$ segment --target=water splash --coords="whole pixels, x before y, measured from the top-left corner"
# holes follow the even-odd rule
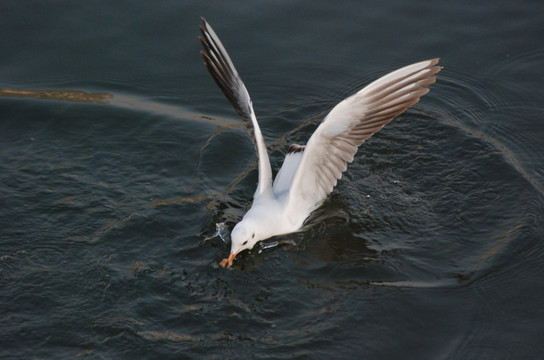
[[[297,244],[294,240],[288,239],[284,239],[286,240],[279,240],[267,241],[259,243],[259,247],[258,252],[260,254],[264,251],[266,250],[275,248],[280,246],[285,245],[297,246]]]
[[[223,222],[219,223],[216,223],[216,230],[214,234],[205,238],[204,241],[208,241],[217,237],[218,237],[226,244],[230,243],[230,234],[228,230],[227,225]]]

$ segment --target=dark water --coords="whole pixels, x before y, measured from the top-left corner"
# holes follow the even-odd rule
[[[536,359],[544,357],[544,163],[544,65],[544,4],[540,1],[390,1],[374,2],[196,2],[5,2],[0,5],[0,88],[35,92],[25,97],[2,96],[0,104],[0,359],[55,359],[68,358],[125,359],[253,358],[260,359]],[[299,233],[281,237],[292,244],[243,254],[230,271],[217,267],[229,248],[217,238],[206,240],[222,220],[232,226],[248,208],[256,183],[255,156],[249,137],[201,64],[198,39],[199,16],[205,16],[222,38],[250,91],[276,168],[289,143],[305,141],[326,112],[341,99],[377,77],[412,62],[438,56],[444,68],[430,94],[365,144],[336,190]],[[103,103],[79,97],[72,90],[112,94]],[[42,90],[67,90],[37,99]]]

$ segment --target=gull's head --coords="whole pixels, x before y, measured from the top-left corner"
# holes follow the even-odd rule
[[[230,267],[238,253],[244,250],[251,250],[255,245],[259,241],[263,239],[260,237],[256,227],[250,220],[244,219],[236,225],[233,229],[231,233],[231,251],[229,257],[221,262],[221,266],[226,267]]]

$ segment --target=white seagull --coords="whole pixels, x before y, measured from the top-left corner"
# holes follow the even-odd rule
[[[200,42],[204,49],[201,53],[206,67],[230,103],[244,122],[252,136],[258,155],[258,183],[251,208],[232,230],[230,255],[219,264],[224,267],[230,267],[238,253],[254,247],[256,243],[277,235],[295,232],[301,228],[305,220],[330,194],[362,143],[415,103],[430,90],[426,87],[436,81],[435,75],[443,68],[437,65],[439,58],[423,61],[407,66],[385,75],[339,103],[332,109],[312,135],[305,146],[293,144],[289,148],[281,168],[273,181],[271,167],[264,139],[257,121],[248,91],[220,40],[206,20],[202,19]]]

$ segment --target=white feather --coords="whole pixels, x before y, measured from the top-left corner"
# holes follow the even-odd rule
[[[292,181],[297,170],[303,155],[304,148],[296,145],[292,145],[285,158],[282,166],[276,176],[273,185],[273,192],[277,199],[285,195],[290,188]],[[297,151],[291,151],[292,147],[296,147]]]

